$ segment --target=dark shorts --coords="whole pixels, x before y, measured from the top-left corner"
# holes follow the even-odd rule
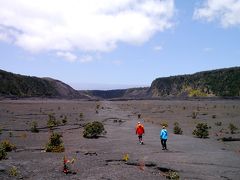
[[[142,135],[138,135],[139,138],[142,138]]]

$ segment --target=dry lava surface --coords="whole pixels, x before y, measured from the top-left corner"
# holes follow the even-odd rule
[[[170,178],[174,179],[197,179],[208,180],[230,179],[239,180],[240,174],[240,100],[184,100],[180,101],[174,100],[148,100],[116,101],[91,101],[69,100],[0,100],[0,126],[1,132],[0,141],[8,140],[16,146],[15,150],[7,153],[7,158],[0,161],[0,179],[65,179],[104,180],[142,180],[149,180]],[[93,121],[99,121],[103,123],[107,133],[96,139],[87,139],[83,137],[84,124]],[[45,146],[52,131],[61,134],[65,149],[62,153],[45,152]],[[138,113],[142,116],[141,122],[145,125],[144,145],[140,145],[135,134],[135,127]],[[162,124],[168,124],[169,138],[167,142],[168,148],[167,152],[162,150],[159,137],[159,132]],[[208,123],[209,138],[195,138],[192,133],[198,123]],[[73,162],[68,164],[73,173],[63,174],[63,157]],[[50,129],[47,125],[50,113],[58,120],[58,125]],[[184,134],[178,135],[173,133],[174,123],[177,121]],[[37,122],[39,133],[34,133],[30,131],[33,122]],[[230,123],[238,128],[232,133],[229,128]],[[65,117],[65,124],[61,123]]]

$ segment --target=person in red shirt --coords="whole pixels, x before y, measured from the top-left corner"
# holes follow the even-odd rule
[[[143,141],[142,136],[145,132],[144,127],[140,122],[141,121],[139,121],[136,126],[136,133],[138,136],[140,145],[141,144],[143,144]],[[138,118],[140,118],[140,115],[138,115]]]

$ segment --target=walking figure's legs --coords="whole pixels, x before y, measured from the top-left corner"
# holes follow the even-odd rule
[[[164,140],[164,147],[166,151],[167,149],[167,143],[166,145],[167,140]]]
[[[164,150],[164,141],[165,140],[161,139],[162,150]]]
[[[142,144],[143,143],[142,139],[142,135],[137,136],[139,137],[139,143]]]
[[[167,148],[166,141],[168,140],[162,139],[161,140],[162,150],[167,150]]]

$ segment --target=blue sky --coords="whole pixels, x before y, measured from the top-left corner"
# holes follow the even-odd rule
[[[214,69],[240,66],[240,0],[234,0],[113,0],[64,0],[60,1],[54,0],[49,1],[17,0],[0,1],[0,69],[20,74],[41,77],[51,77],[62,81],[77,89],[110,89],[134,87],[149,86],[154,79],[174,75],[187,74]]]

